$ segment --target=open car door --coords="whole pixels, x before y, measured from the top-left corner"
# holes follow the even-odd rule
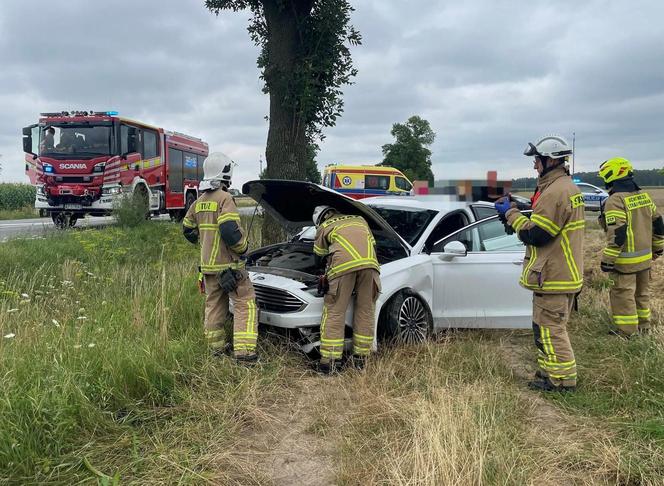
[[[435,243],[430,254],[432,261],[434,277],[434,293],[432,310],[435,328],[461,327],[466,328],[530,328],[532,321],[532,293],[520,287],[519,282],[525,251],[525,247],[515,234],[508,234],[497,215],[471,224]]]

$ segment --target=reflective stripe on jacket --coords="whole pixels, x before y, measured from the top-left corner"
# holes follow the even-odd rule
[[[247,251],[248,244],[246,236],[240,225],[240,217],[233,199],[229,193],[222,189],[210,191],[205,191],[189,209],[183,221],[185,227],[198,229],[201,252],[200,269],[203,274],[215,274],[228,268],[239,269],[244,267],[244,262],[240,260],[239,255]],[[221,237],[219,225],[229,221],[236,221],[242,234],[241,239],[234,245],[228,246]]]
[[[576,293],[583,287],[583,245],[585,221],[583,195],[562,166],[551,171],[538,179],[539,196],[534,203],[530,219],[515,208],[511,209],[506,213],[508,222],[518,234],[521,230],[539,227],[552,237],[549,242],[541,246],[527,245],[520,283],[524,288],[540,293]]]
[[[660,216],[657,208],[647,192],[638,190],[630,192],[613,192],[606,201],[602,215],[607,235],[607,243],[602,254],[602,262],[609,264],[614,264],[616,271],[623,273],[635,273],[651,267],[653,251],[658,251],[664,248],[664,236],[653,231],[653,224]]]
[[[375,251],[375,240],[365,220],[359,216],[353,216],[337,215],[325,221],[318,227],[313,251],[319,256],[330,255],[327,264],[327,275],[330,280],[345,274],[363,269],[372,268],[379,271],[379,266]]]

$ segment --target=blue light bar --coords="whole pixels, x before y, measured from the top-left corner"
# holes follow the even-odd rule
[[[580,183],[583,181],[579,180],[581,179],[575,178],[573,180],[574,183]]]
[[[120,113],[117,111],[107,111],[106,114],[110,116],[116,116]]]

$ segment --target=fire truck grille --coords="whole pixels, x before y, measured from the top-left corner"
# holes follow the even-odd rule
[[[276,288],[260,285],[253,283],[257,302],[260,309],[270,312],[285,313],[289,313],[301,311],[307,304],[297,297],[286,291]]]

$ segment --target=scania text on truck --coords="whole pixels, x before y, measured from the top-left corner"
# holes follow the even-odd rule
[[[60,227],[73,226],[79,218],[87,214],[98,216],[110,215],[122,196],[142,198],[152,215],[167,213],[174,219],[180,220],[197,197],[198,185],[203,175],[203,161],[208,154],[208,145],[201,139],[117,116],[117,112],[76,112],[42,113],[39,123],[23,128],[23,146],[25,155],[25,170],[31,182],[37,188],[35,206],[40,212],[50,214],[55,224]]]

